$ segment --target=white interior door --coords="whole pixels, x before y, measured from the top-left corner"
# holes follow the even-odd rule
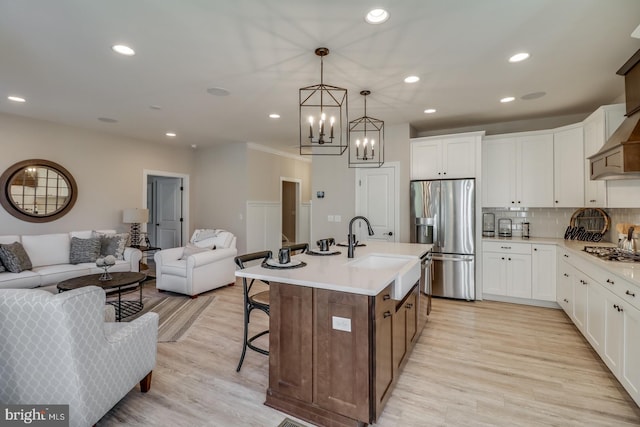
[[[154,180],[156,187],[156,204],[155,209],[156,217],[156,246],[164,249],[182,246],[182,180],[178,178],[169,178],[159,177]]]
[[[367,240],[398,241],[398,233],[399,203],[398,199],[397,178],[398,165],[393,163],[385,164],[379,168],[362,168],[356,170],[356,215],[363,215],[369,220],[374,231],[374,236],[368,236],[366,225],[361,220],[356,223],[356,234],[359,241]]]

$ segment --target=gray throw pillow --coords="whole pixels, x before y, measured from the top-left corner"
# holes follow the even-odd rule
[[[72,237],[70,247],[70,263],[75,264],[93,262],[100,256],[101,244],[101,239],[96,237],[85,239],[74,237]]]
[[[124,260],[124,252],[129,235],[128,233],[116,234],[106,234],[94,232],[93,237],[99,236],[101,240],[100,256],[105,257],[103,256],[112,255],[118,260]]]
[[[33,267],[31,261],[22,244],[18,242],[16,242],[9,244],[0,244],[0,260],[8,272],[17,273],[25,270],[29,270]]]

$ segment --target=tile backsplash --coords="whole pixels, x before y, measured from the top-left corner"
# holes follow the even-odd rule
[[[514,238],[522,236],[522,222],[530,222],[530,237],[564,238],[565,231],[570,224],[571,217],[577,209],[575,208],[518,208],[514,210],[507,208],[483,208],[483,213],[491,212],[495,215],[496,236],[497,234],[498,219],[503,218],[510,218],[512,221],[512,230]],[[605,235],[604,240],[610,241],[616,243],[618,239],[617,233],[615,231],[615,225],[622,222],[629,223],[640,224],[640,209],[614,208],[604,208],[604,210],[609,216],[611,221],[610,229]]]

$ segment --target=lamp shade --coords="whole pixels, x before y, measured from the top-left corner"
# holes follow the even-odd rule
[[[149,210],[140,208],[129,208],[123,210],[123,217],[122,222],[131,224],[136,223],[140,224],[148,222],[149,218]]]

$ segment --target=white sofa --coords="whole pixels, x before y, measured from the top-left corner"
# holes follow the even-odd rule
[[[236,243],[236,237],[230,232],[223,230],[195,230],[190,243],[201,248],[212,248],[215,244],[215,250],[207,249],[200,252],[189,254],[188,248],[181,247],[162,250],[157,252],[154,256],[156,267],[156,285],[157,289],[194,296],[213,289],[235,283],[235,264],[234,259],[237,254]],[[215,236],[202,240],[197,240],[198,234],[204,231],[215,231]]]
[[[62,233],[38,235],[8,235],[0,236],[0,244],[7,244],[21,242],[32,263],[32,269],[18,273],[0,272],[0,289],[15,288],[33,288],[57,284],[60,281],[79,276],[104,272],[102,268],[96,267],[95,263],[70,264],[70,257],[71,237],[86,239],[92,237],[92,230],[74,231],[67,233]],[[117,260],[115,265],[110,268],[109,272],[139,271],[139,263],[143,254],[138,249],[127,247],[124,252],[124,260]],[[99,230],[100,233],[115,234],[115,230]]]
[[[68,404],[70,418],[66,421],[70,427],[94,426],[110,409],[139,383],[142,393],[150,389],[151,373],[156,363],[158,323],[158,314],[149,312],[130,322],[104,323],[105,291],[93,285],[58,294],[35,289],[0,289],[0,402],[15,404]]]

